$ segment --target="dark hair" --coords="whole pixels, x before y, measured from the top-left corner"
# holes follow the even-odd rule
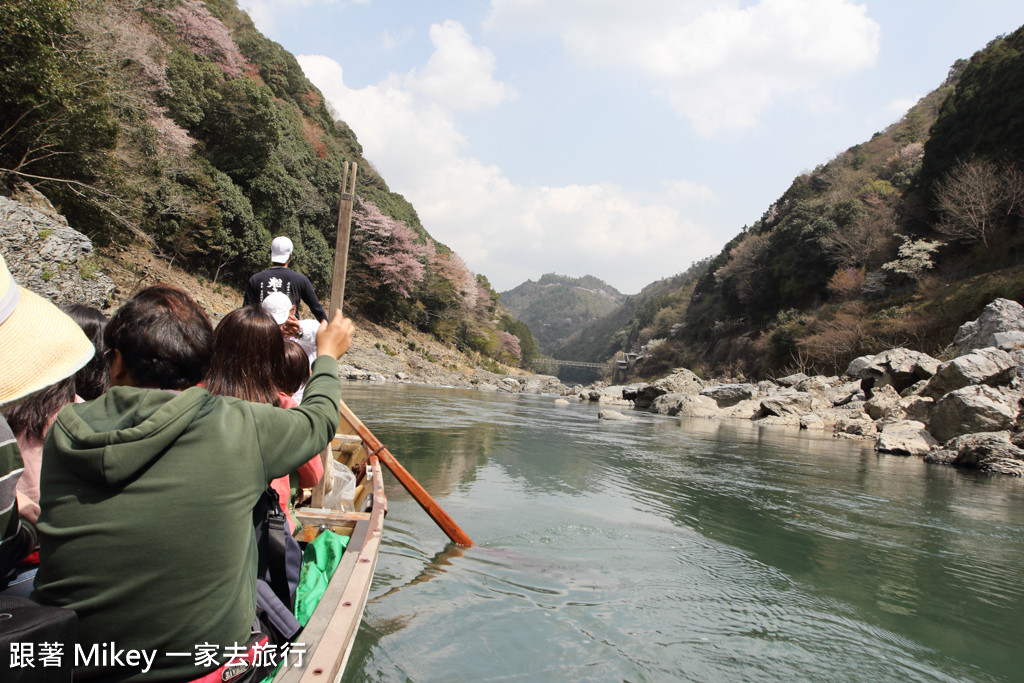
[[[84,367],[75,374],[75,393],[87,400],[95,399],[107,391],[110,385],[109,370],[103,339],[103,331],[107,321],[106,315],[99,310],[82,304],[71,304],[61,309],[67,314],[81,327],[96,349],[94,356]]]
[[[164,389],[184,389],[196,384],[203,378],[209,365],[213,334],[212,324],[203,309],[185,291],[166,285],[158,285],[142,290],[126,303],[111,317],[104,330],[104,342],[108,352],[115,350],[120,352],[125,368],[139,386]]]
[[[54,384],[11,407],[2,412],[12,431],[17,434],[23,431],[42,440],[53,418],[60,409],[74,399],[75,391],[75,382],[74,377],[69,377]]]
[[[284,344],[284,357],[281,390],[288,395],[295,394],[309,378],[311,373],[310,368],[309,358],[306,352],[297,342],[286,340]]]
[[[284,354],[284,341],[279,327],[270,314],[257,306],[244,306],[226,315],[220,322],[215,330],[210,368],[204,380],[204,385],[213,395],[232,396],[249,401],[278,405]]]

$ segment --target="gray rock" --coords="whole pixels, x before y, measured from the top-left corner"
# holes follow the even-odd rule
[[[667,415],[685,417],[695,417],[716,418],[721,416],[720,410],[715,402],[710,398],[696,394],[685,393],[675,393],[658,396],[649,408],[650,412]]]
[[[939,441],[946,441],[960,435],[981,432],[991,432],[1007,430],[1013,425],[1019,411],[1018,402],[1016,397],[1006,395],[994,388],[984,385],[965,387],[949,393],[937,401],[929,425],[929,430]]]
[[[946,465],[952,465],[958,452],[942,448],[932,451],[924,456],[923,460],[928,463]]]
[[[925,429],[925,423],[911,420],[899,420],[894,422],[884,423],[881,427],[876,443],[876,449],[880,452],[914,456],[924,456],[940,443]]]
[[[975,350],[940,365],[937,372],[928,382],[921,395],[937,398],[966,386],[984,384],[996,386],[1009,384],[1015,375],[1017,366],[1009,353],[994,347],[989,347]]]
[[[800,428],[804,430],[824,430],[826,426],[825,422],[819,414],[815,413],[811,413],[801,417],[799,421]]]
[[[930,420],[935,404],[935,400],[929,397],[915,396],[906,397],[901,399],[899,404],[907,419],[919,421],[927,424]]]
[[[874,360],[874,356],[861,356],[850,362],[844,374],[846,376],[852,378],[860,379],[863,371],[872,364]]]
[[[876,438],[878,430],[876,424],[868,418],[863,412],[858,415],[842,418],[836,421],[834,428],[834,435],[838,437],[847,438]]]
[[[841,406],[846,405],[852,401],[864,398],[859,381],[851,381],[835,387],[829,387],[825,392],[825,399],[832,403],[833,406]]]
[[[86,236],[70,227],[64,216],[44,212],[7,197],[0,196],[0,249],[14,278],[19,284],[61,306],[78,303],[102,309],[108,307],[116,286],[110,277],[99,271],[94,258],[92,242]]]
[[[813,396],[805,392],[800,392],[793,390],[780,392],[761,400],[761,411],[764,416],[799,416],[809,413],[813,408]]]
[[[648,409],[658,397],[676,393],[687,393],[698,394],[705,386],[704,382],[691,371],[686,369],[676,369],[671,376],[660,379],[653,383],[645,386],[636,392],[636,396],[633,400],[636,408],[642,410]]]
[[[798,391],[808,393],[817,398],[832,404],[831,400],[827,398],[827,391],[831,388],[828,382],[824,377],[818,376],[814,376],[801,381],[793,387]]]
[[[780,378],[776,380],[777,384],[783,387],[794,387],[801,382],[808,379],[808,375],[801,372]]]
[[[1014,347],[1024,332],[1024,308],[1018,302],[999,297],[987,306],[976,320],[965,323],[958,329],[952,344],[958,354],[965,354],[975,349],[993,346],[1007,350]]]
[[[699,394],[708,397],[715,401],[720,408],[724,408],[736,405],[742,401],[753,399],[757,394],[757,387],[750,384],[722,384],[704,388]]]
[[[883,352],[874,356],[871,364],[861,371],[862,386],[867,393],[882,386],[890,385],[900,392],[921,380],[931,378],[938,369],[939,361],[927,354],[904,348],[895,348]]]
[[[760,414],[760,401],[756,399],[749,399],[725,408],[721,408],[721,417],[745,419],[749,420]]]
[[[993,473],[1010,474],[1016,476],[1024,476],[1024,450],[1012,444],[1008,432],[989,432],[962,435],[944,445],[944,449],[956,452],[956,456],[952,462],[954,466],[965,467]]]
[[[905,413],[902,409],[900,403],[900,396],[891,385],[885,385],[879,388],[876,388],[871,399],[866,402],[864,408],[865,412],[874,420],[879,420],[887,418],[901,419],[905,417]]]

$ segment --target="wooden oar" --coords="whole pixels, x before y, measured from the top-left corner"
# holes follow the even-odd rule
[[[397,460],[389,451],[342,401],[340,405],[341,416],[354,428],[363,441],[364,446],[373,454],[377,455],[379,461],[385,464],[392,473],[417,502],[454,543],[467,547],[472,546],[473,542],[418,482]]]
[[[411,475],[342,401],[340,405],[341,416],[349,422],[363,440],[365,446],[383,462],[404,487],[453,542],[462,546],[472,546],[473,542]],[[356,164],[351,162],[351,177],[349,162],[344,162],[342,186],[330,304],[330,310],[340,312],[343,303],[353,199],[355,194]],[[323,500],[324,488],[318,488],[314,493],[314,505]],[[330,446],[323,453],[325,472],[324,480],[328,479],[327,458],[330,453]]]

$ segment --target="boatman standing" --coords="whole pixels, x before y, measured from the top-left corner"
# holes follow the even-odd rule
[[[249,280],[245,291],[243,305],[260,305],[267,296],[275,292],[285,293],[292,302],[297,307],[301,301],[305,303],[318,322],[328,318],[315,293],[312,284],[306,276],[291,270],[288,266],[292,257],[293,243],[287,236],[279,236],[273,239],[271,246],[271,255],[272,267],[254,275]]]

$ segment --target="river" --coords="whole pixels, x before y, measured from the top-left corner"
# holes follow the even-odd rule
[[[871,442],[847,441],[785,427],[759,427],[749,422],[682,419],[629,412],[635,422],[599,422],[594,405],[555,406],[550,396],[513,396],[454,389],[353,383],[343,386],[346,402],[477,544],[468,550],[453,546],[393,477],[387,476],[389,511],[377,572],[345,680],[357,681],[1015,681],[1024,676],[1024,482],[1015,478],[986,476],[874,452]]]

